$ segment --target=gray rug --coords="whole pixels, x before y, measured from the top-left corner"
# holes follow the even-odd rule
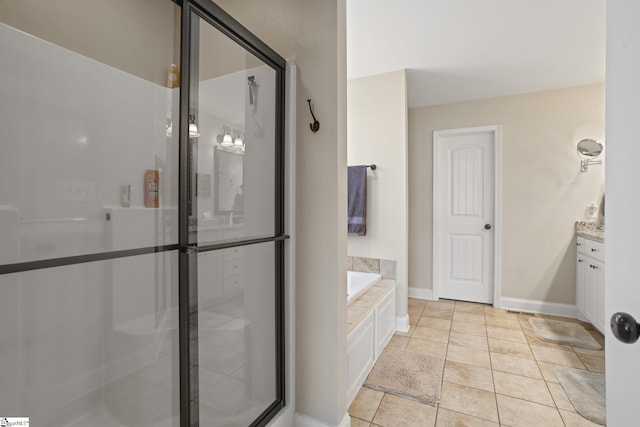
[[[577,412],[585,418],[599,425],[606,425],[606,410],[605,375],[578,369],[562,367],[555,370],[555,374],[564,390]]]
[[[392,347],[387,347],[383,351],[365,382],[364,387],[416,400],[423,403],[435,406],[441,397],[441,386],[443,375],[444,363],[443,359],[404,349]]]
[[[602,349],[600,345],[586,329],[577,323],[540,318],[531,317],[529,322],[535,334],[539,339],[550,342],[578,347],[588,349],[597,350]]]

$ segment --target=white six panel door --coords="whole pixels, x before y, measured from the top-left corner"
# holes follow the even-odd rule
[[[459,129],[434,132],[434,150],[436,166],[434,177],[434,296],[445,298],[486,303],[492,303],[494,292],[494,244],[495,156],[497,127]]]

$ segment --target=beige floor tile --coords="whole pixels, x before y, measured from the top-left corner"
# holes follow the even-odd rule
[[[514,329],[520,329],[520,323],[516,315],[507,313],[503,314],[493,314],[485,312],[485,322],[487,325],[496,326],[503,328]]]
[[[370,422],[357,418],[351,417],[351,427],[368,427],[372,424]]]
[[[447,344],[434,341],[421,339],[417,338],[411,338],[408,342],[405,348],[409,350],[437,357],[444,359],[446,355],[447,351]]]
[[[438,301],[428,300],[426,300],[426,305],[429,306],[445,306],[453,308],[455,306],[456,302],[455,300],[445,299],[439,299]]]
[[[499,424],[478,418],[456,412],[443,408],[439,408],[437,415],[436,427],[467,427],[465,426],[474,427],[498,427]]]
[[[411,316],[409,313],[409,325],[412,327],[418,326],[417,325],[420,318],[420,316]]]
[[[467,364],[452,361],[446,361],[443,380],[448,382],[475,388],[492,392],[494,391],[492,370],[488,368],[484,368]]]
[[[491,364],[489,356],[489,352],[470,348],[457,346],[452,344],[449,344],[446,357],[446,360],[487,368],[491,368]]]
[[[400,335],[394,334],[390,340],[388,344],[389,347],[404,348],[405,348],[410,338],[406,336],[402,336]]]
[[[584,365],[574,351],[566,351],[552,348],[535,346],[532,344],[531,349],[536,360],[544,362],[557,364],[581,369],[585,369]]]
[[[418,427],[429,426],[434,426],[437,412],[436,408],[413,400],[400,397],[389,394],[385,394],[372,423],[383,427],[412,426]]]
[[[600,427],[600,425],[592,422],[578,414],[578,413],[561,410],[559,410],[566,427]]]
[[[408,314],[410,318],[410,321],[412,318],[417,321],[423,313],[424,309],[423,307],[409,307],[408,310]]]
[[[409,337],[411,336],[415,328],[415,326],[410,324],[410,326],[409,331],[405,332],[396,331],[394,334],[397,335]]]
[[[498,339],[523,343],[528,343],[522,330],[512,329],[505,328],[492,326],[487,326],[487,334],[489,338],[493,338]]]
[[[509,319],[513,319],[517,320],[518,319],[517,314],[513,313],[510,312],[504,309],[497,308],[490,306],[486,306],[484,309],[486,315],[501,317]]]
[[[453,321],[459,321],[471,323],[476,324],[480,324],[485,325],[485,317],[484,312],[479,313],[471,313],[467,312],[455,311],[453,317]]]
[[[451,331],[454,332],[469,334],[470,335],[487,336],[486,326],[483,324],[472,324],[467,322],[461,321],[455,321],[455,319],[452,323]]]
[[[484,314],[485,308],[490,306],[482,304],[461,301],[455,301],[455,312],[462,312],[480,314]]]
[[[578,354],[579,359],[580,359],[588,370],[594,372],[601,373],[605,373],[605,357],[594,356],[587,354]]]
[[[532,353],[528,344],[515,342],[492,338],[489,338],[488,341],[489,349],[491,352],[504,354],[523,358],[532,359],[534,358]]]
[[[426,305],[428,301],[426,300],[419,299],[415,298],[408,298],[408,307],[423,307]]]
[[[456,332],[450,332],[449,343],[455,345],[463,347],[472,348],[487,351],[489,350],[487,341],[487,337],[481,336],[473,335]]]
[[[494,372],[495,391],[497,393],[549,406],[554,407],[555,403],[546,385],[545,381],[498,371]]]
[[[425,316],[444,319],[451,320],[453,317],[454,312],[453,308],[449,307],[432,307],[426,306],[422,314]]]
[[[349,409],[349,414],[354,417],[370,422],[373,418],[377,411],[384,394],[383,392],[369,389],[364,387],[361,387]]]
[[[557,408],[568,411],[575,412],[575,410],[572,404],[568,398],[564,390],[560,384],[552,383],[546,383],[551,393]]]
[[[443,343],[447,343],[449,338],[449,331],[431,328],[420,326],[416,326],[411,336],[415,338],[427,339]]]
[[[451,327],[451,320],[434,317],[431,317],[423,315],[418,322],[418,326],[428,327],[436,329],[440,329],[442,330],[449,331]]]
[[[518,317],[518,320],[522,329],[532,331],[532,328],[528,320],[530,318],[528,317],[526,318]]]
[[[496,396],[498,404],[498,409],[500,417],[500,422],[511,427],[530,427],[534,426],[555,427],[564,427],[564,424],[557,409],[547,406],[527,401],[498,394]]]
[[[550,363],[538,361],[538,366],[543,377],[546,382],[551,383],[559,383],[559,382],[555,374],[555,369],[562,366]]]
[[[440,403],[440,407],[493,422],[498,422],[495,394],[486,391],[451,383],[444,381],[442,388],[442,397]]]
[[[583,349],[585,348],[576,347],[572,347],[573,350],[580,355],[582,354],[586,354],[594,356],[605,357],[605,349],[603,348],[599,350]]]
[[[498,353],[491,352],[491,364],[494,371],[504,372],[528,377],[536,379],[544,379],[535,360],[521,358]]]

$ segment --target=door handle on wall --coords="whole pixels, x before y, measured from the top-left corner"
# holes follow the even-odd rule
[[[493,227],[489,224],[485,224],[484,227],[486,230],[489,230]]]

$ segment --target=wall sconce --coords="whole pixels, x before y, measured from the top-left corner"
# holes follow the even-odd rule
[[[188,128],[189,132],[189,137],[192,138],[198,138],[200,135],[197,125],[195,121],[195,115],[191,114],[190,116],[189,114],[189,124]]]
[[[219,135],[218,135],[216,139],[219,144],[225,147],[231,147],[235,144],[231,135],[231,129],[227,126],[223,126],[223,134]]]
[[[243,139],[241,135],[241,131],[235,130],[234,131],[234,147],[237,148],[242,149],[244,152],[244,143]]]

